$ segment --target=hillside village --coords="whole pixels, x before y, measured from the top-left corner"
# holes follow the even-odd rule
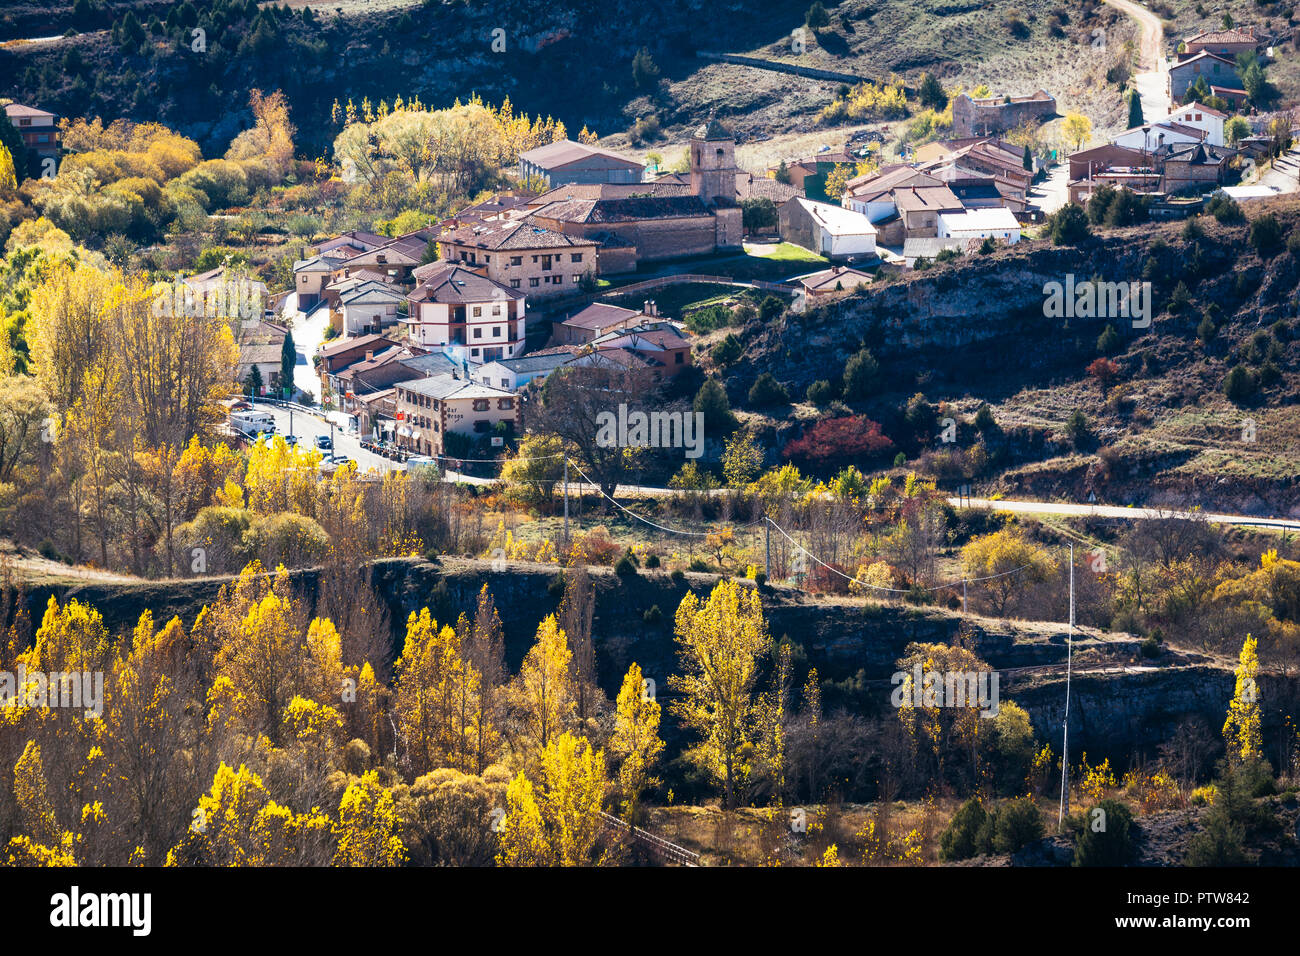
[[[1279,4],[909,7],[850,1],[793,12],[764,3],[705,37],[615,38],[587,77],[569,69],[602,47],[582,31],[611,11],[539,10],[529,32],[497,37],[479,5],[423,2],[111,4],[80,0],[41,19],[26,6],[0,17],[0,65],[12,65],[0,143],[0,865],[222,868],[229,866],[1293,866],[1300,863],[1300,496],[1300,104],[1291,95],[1300,30]],[[422,54],[417,45],[467,22],[513,61]],[[112,55],[141,82],[127,109],[119,82],[91,76]],[[221,119],[177,117],[185,98],[229,104]],[[312,80],[252,85],[297,56]],[[934,25],[933,58],[906,56],[918,33],[903,21]],[[403,67],[371,77],[372,53]],[[897,58],[869,59],[897,31]]]

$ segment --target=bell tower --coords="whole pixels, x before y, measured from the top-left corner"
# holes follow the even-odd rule
[[[735,203],[736,185],[735,141],[733,135],[715,118],[711,117],[708,121],[696,129],[690,142],[690,178],[692,193],[698,196],[708,204],[714,205],[719,198],[728,203]]]

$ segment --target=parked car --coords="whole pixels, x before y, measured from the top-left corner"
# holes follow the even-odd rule
[[[333,440],[331,436],[322,434],[315,437],[315,447],[319,450],[333,450]]]
[[[413,455],[406,458],[406,464],[408,468],[437,466],[439,460],[431,456],[421,455]]]
[[[339,454],[337,455],[331,455],[323,459],[318,467],[322,473],[328,473],[332,472],[341,466],[351,463],[352,459],[345,455]]]
[[[299,442],[298,436],[292,434],[284,436],[285,443],[290,447],[296,447]]]

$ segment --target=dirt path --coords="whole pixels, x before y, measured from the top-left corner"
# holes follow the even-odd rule
[[[1141,29],[1140,48],[1140,63],[1143,69],[1154,72],[1159,70],[1163,46],[1163,22],[1155,13],[1133,0],[1102,0],[1107,4],[1124,13],[1137,21]]]

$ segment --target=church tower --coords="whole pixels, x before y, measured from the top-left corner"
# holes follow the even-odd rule
[[[690,144],[690,179],[692,192],[712,206],[721,198],[724,204],[734,204],[736,195],[736,178],[738,171],[735,161],[735,141],[733,135],[718,121],[712,117],[694,131]]]

